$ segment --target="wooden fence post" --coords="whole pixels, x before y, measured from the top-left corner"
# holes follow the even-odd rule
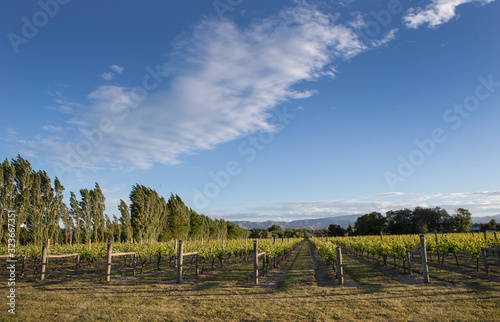
[[[178,254],[178,246],[177,239],[174,239],[174,253],[176,257]],[[174,267],[177,267],[177,264],[178,260],[177,258],[174,262]]]
[[[45,278],[46,265],[47,255],[47,247],[46,243],[43,243],[42,250],[41,268],[40,279],[42,282]]]
[[[496,230],[494,233],[494,237],[496,242],[496,248],[499,249],[499,251],[497,251],[499,260],[500,263],[500,246],[498,243],[497,234]]]
[[[135,277],[136,273],[136,253],[134,253],[133,256],[133,274]]]
[[[108,241],[107,246],[107,255],[106,274],[106,282],[109,282],[110,280],[111,270],[112,252],[112,245],[111,241]]]
[[[273,262],[273,268],[276,268],[276,257],[275,255]],[[274,245],[276,245],[276,237],[274,237]]]
[[[344,283],[343,269],[342,258],[342,254],[341,249],[340,247],[336,247],[336,252],[337,270],[338,285],[343,285]]]
[[[429,279],[427,261],[427,254],[426,250],[425,237],[424,235],[420,235],[421,252],[422,266],[423,273],[424,283],[429,283]]]
[[[487,258],[487,250],[483,248],[481,248],[482,258],[483,256],[483,261],[485,268],[486,275],[487,274],[489,274],[489,268]]]
[[[266,256],[265,252],[262,256],[263,266],[263,274],[264,276],[267,275],[267,265]]]
[[[183,244],[182,240],[179,240],[178,253],[178,264],[177,262],[178,270],[178,274],[177,283],[182,283],[182,274],[183,256]]]
[[[75,270],[77,273],[80,266],[80,255],[77,255],[76,258],[76,266]]]
[[[440,254],[438,246],[437,248],[438,242],[438,237],[436,232],[435,235],[436,249],[438,260],[438,265],[440,262]],[[443,255],[444,257],[444,254]],[[431,259],[432,261],[432,258]]]
[[[257,285],[258,285],[258,278],[259,274],[258,269],[258,245],[257,240],[254,240],[254,253],[253,251],[254,257],[254,284]]]
[[[410,276],[412,275],[411,266],[410,252],[407,249],[406,251],[406,255],[408,267],[408,271]]]
[[[223,267],[224,253],[224,249],[225,243],[223,238],[222,241],[222,256],[221,263],[221,267]]]
[[[199,276],[199,253],[197,253],[196,256],[196,278],[200,277]]]
[[[23,278],[24,274],[26,265],[27,257],[26,255],[21,255],[23,259],[22,262],[21,278],[22,276]]]
[[[46,255],[48,255],[48,252],[50,248],[50,239],[47,239],[46,245],[47,253]],[[48,256],[46,259],[46,267],[48,264]]]

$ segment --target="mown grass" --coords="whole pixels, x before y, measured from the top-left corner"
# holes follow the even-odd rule
[[[315,281],[313,264],[308,243],[305,243],[289,270],[284,282],[277,288],[265,286],[252,286],[248,282],[251,277],[252,263],[242,265],[211,278],[192,284],[177,284],[163,280],[159,277],[156,281],[152,278],[139,278],[131,280],[112,280],[109,284],[81,279],[70,279],[59,282],[21,282],[16,285],[16,315],[14,319],[25,321],[42,320],[114,320],[221,321],[288,321],[335,320],[350,321],[354,320],[449,321],[500,321],[500,288],[496,285],[483,289],[465,284],[448,286],[433,284],[424,286],[402,284],[386,276],[379,271],[352,258],[344,257],[345,272],[358,284],[350,286],[319,287]],[[5,320],[8,316],[6,304],[0,311],[0,320]]]
[[[315,277],[314,264],[312,256],[311,257],[310,243],[304,243],[301,247],[293,264],[287,274],[283,282],[279,285],[279,289],[283,291],[291,291],[297,288],[307,288],[312,286],[316,281]]]

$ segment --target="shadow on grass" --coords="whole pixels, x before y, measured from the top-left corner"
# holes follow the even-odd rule
[[[378,270],[374,268],[368,266],[364,264],[357,260],[347,256],[343,256],[343,261],[344,271],[355,281],[361,285],[359,292],[365,293],[384,292],[388,288],[396,286],[400,286],[404,284],[398,282],[387,276]]]
[[[200,282],[195,285],[195,291],[200,291],[207,290],[215,288],[221,288],[239,286],[253,277],[253,263],[248,263],[238,267],[228,270],[224,272],[213,277],[209,277],[204,279]]]

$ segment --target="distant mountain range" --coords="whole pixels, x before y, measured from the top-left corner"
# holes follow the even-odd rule
[[[350,223],[352,227],[356,221],[362,214],[355,214],[357,215],[352,215],[331,217],[314,219],[309,219],[289,221],[268,221],[262,222],[240,221],[231,221],[235,224],[241,228],[249,230],[254,228],[265,229],[269,228],[273,225],[279,225],[284,229],[288,228],[297,229],[301,229],[303,228],[315,230],[320,229],[326,229],[331,224],[337,224],[346,229]]]
[[[241,221],[231,221],[241,228],[249,230],[255,228],[266,229],[274,225],[279,225],[284,229],[289,228],[296,229],[300,229],[304,228],[313,230],[322,229],[326,229],[331,224],[336,224],[344,228],[347,228],[349,224],[353,227],[358,217],[362,216],[362,214],[358,214],[354,215],[350,215],[313,219],[296,220],[287,222],[288,221],[267,221],[263,222]],[[495,216],[476,217],[472,217],[472,223],[488,223],[491,219],[495,219],[495,221],[500,222],[500,214]]]
[[[476,217],[472,217],[472,223],[487,223],[491,221],[491,219],[495,219],[495,220],[497,223],[500,222],[500,214],[498,215],[492,216]]]

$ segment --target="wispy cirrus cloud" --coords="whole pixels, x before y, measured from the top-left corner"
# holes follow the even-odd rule
[[[67,122],[74,130],[72,134],[59,137],[42,136],[26,141],[29,148],[52,154],[52,159],[66,164],[70,153],[89,143],[89,134],[98,130],[103,120],[111,121],[113,130],[93,137],[99,144],[91,144],[88,155],[82,157],[77,167],[89,167],[98,162],[129,168],[150,168],[154,163],[171,164],[179,163],[182,155],[196,153],[259,131],[274,131],[273,126],[268,122],[272,108],[286,101],[308,97],[315,94],[314,81],[325,76],[335,76],[335,65],[341,60],[347,60],[369,50],[386,44],[396,38],[397,27],[378,37],[364,42],[357,33],[366,23],[360,14],[351,21],[340,23],[338,14],[327,13],[305,2],[296,2],[294,6],[283,9],[276,15],[257,20],[246,26],[238,26],[233,21],[206,18],[193,28],[192,32],[180,38],[164,67],[168,69],[169,77],[160,81],[160,85],[139,99],[135,98],[135,88],[117,85],[103,85],[90,92],[86,103],[74,102],[57,92],[53,109],[72,116]],[[432,28],[451,19],[457,6],[470,2],[488,3],[495,0],[434,0],[427,7],[410,10],[404,18],[408,27],[416,28],[426,23]],[[100,77],[110,80],[124,72],[124,66],[112,65]],[[131,106],[125,114],[120,106]],[[308,83],[311,89],[303,89]]]
[[[116,73],[120,75],[123,73],[124,69],[124,67],[116,65],[112,65],[110,68]]]
[[[113,79],[115,75],[113,73],[109,72],[106,72],[100,75],[102,79],[106,80],[108,81]]]
[[[376,46],[364,44],[353,29],[337,22],[337,16],[323,12],[311,5],[303,3],[284,9],[277,15],[255,21],[250,25],[242,27],[229,20],[205,19],[193,28],[192,34],[177,43],[175,52],[170,56],[175,63],[167,63],[169,76],[160,89],[148,92],[141,100],[134,99],[134,88],[116,85],[102,85],[87,95],[90,101],[80,114],[74,116],[70,122],[79,122],[78,134],[83,140],[98,127],[103,119],[112,120],[114,130],[102,137],[98,145],[92,147],[92,154],[87,157],[94,162],[104,162],[126,167],[148,168],[156,163],[173,164],[179,162],[179,156],[213,148],[217,145],[260,131],[273,131],[274,127],[268,122],[271,109],[288,100],[304,98],[316,94],[315,88],[298,90],[297,85],[314,81],[321,77],[335,75],[334,65],[340,60],[349,59]],[[69,149],[52,149],[55,144],[72,144],[79,147],[77,142],[49,142],[50,151],[64,151]],[[113,65],[106,79],[111,79],[114,74],[124,72],[122,67]],[[117,106],[133,106],[126,117]],[[390,32],[378,45],[385,43],[394,38],[394,32]],[[55,156],[63,162],[66,154]]]
[[[124,69],[125,68],[117,65],[113,65],[111,66],[110,67],[111,71],[105,72],[100,75],[101,78],[107,81],[114,79],[117,74],[120,75],[123,73]]]
[[[494,1],[496,0],[432,0],[432,3],[428,4],[425,8],[410,9],[409,13],[404,18],[406,25],[410,28],[416,29],[425,24],[432,28],[436,27],[447,22],[451,19],[456,16],[456,8],[460,5],[473,2],[479,3],[483,5]]]

